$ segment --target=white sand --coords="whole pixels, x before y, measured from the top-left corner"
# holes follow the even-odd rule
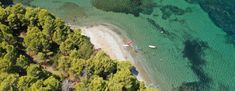
[[[108,54],[112,59],[125,60],[133,60],[129,53],[126,51],[122,45],[125,44],[121,38],[114,32],[110,30],[110,29],[105,26],[101,25],[96,25],[98,26],[88,27],[82,27],[82,34],[85,35],[90,38],[91,43],[94,44],[95,49],[101,48],[104,52]]]
[[[82,34],[90,38],[91,43],[94,45],[95,49],[99,49],[100,48],[106,53],[113,59],[117,59],[119,61],[127,61],[125,60],[131,61],[132,64],[134,61],[134,60],[130,52],[128,47],[124,47],[123,45],[127,43],[123,42],[126,41],[130,40],[128,38],[117,34],[116,32],[120,31],[119,30],[112,27],[113,26],[105,25],[94,25],[92,26],[87,26],[83,27],[71,26],[73,28],[80,28],[82,30]],[[137,76],[137,79],[140,81],[144,81],[142,77],[140,76],[140,72]],[[138,67],[137,68],[138,70]]]

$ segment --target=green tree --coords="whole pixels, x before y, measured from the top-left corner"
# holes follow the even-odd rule
[[[93,76],[91,81],[89,85],[90,91],[104,91],[106,86],[106,84],[104,80],[102,80],[104,79],[100,77],[95,75],[96,76]]]
[[[38,14],[37,13],[38,17],[38,26],[42,26],[42,33],[47,36],[51,41],[52,37],[51,34],[52,36],[55,30],[55,26],[54,21],[55,21],[55,17],[51,15],[48,11],[44,9],[41,9],[37,12]]]
[[[119,61],[117,67],[118,70],[131,70],[133,68],[133,64],[132,66],[131,63],[128,61]]]
[[[17,90],[17,86],[18,76],[16,75],[9,75],[6,77],[7,78],[3,80],[0,85],[0,91],[16,91]]]
[[[119,91],[123,90],[128,91],[135,91],[139,88],[139,84],[137,79],[133,76],[129,70],[123,70],[119,71],[115,74],[113,76],[110,80],[109,78],[108,86],[108,90],[115,91]]]
[[[9,73],[0,71],[0,85],[1,83],[1,82],[9,76]]]
[[[15,47],[11,45],[7,45],[6,48],[6,52],[7,52],[4,57],[5,60],[8,60],[11,61],[14,65],[18,56],[18,52],[15,48]]]
[[[25,19],[29,21],[29,25],[36,26],[37,26],[37,19],[38,21],[37,15],[38,13],[37,12],[41,9],[37,8],[26,7],[25,18]]]
[[[52,90],[57,91],[61,89],[60,81],[55,78],[56,77],[51,76],[50,77],[46,79],[43,83],[45,85],[45,89],[46,87],[48,91],[54,91]]]
[[[30,91],[30,87],[33,83],[37,81],[38,80],[34,77],[30,76],[24,76],[20,77],[18,82],[17,87],[19,91]]]
[[[48,39],[47,38],[40,30],[38,27],[29,27],[27,31],[27,33],[25,37],[24,36],[24,41],[25,45],[27,48],[26,47],[27,52],[32,53],[30,52],[34,53],[35,53],[36,54],[30,54],[33,55],[37,54],[38,52],[42,52],[45,53],[50,52],[50,45],[51,41]]]
[[[85,36],[82,36],[80,40],[79,48],[78,52],[81,54],[79,54],[80,58],[88,59],[91,55],[93,52],[93,45],[91,43],[89,38]]]
[[[33,83],[31,87],[30,88],[31,91],[46,91],[44,90],[43,90],[42,86],[43,88],[43,80],[37,80],[37,82]]]
[[[52,40],[55,42],[60,45],[62,42],[66,40],[67,36],[71,31],[69,27],[64,25],[64,23],[61,19],[57,18],[56,18],[54,22],[55,24],[55,32],[53,33]]]
[[[19,27],[19,22],[17,16],[18,15],[16,15],[12,13],[13,14],[10,14],[7,18],[7,20],[9,24],[12,29],[16,29],[17,27],[18,25]]]
[[[4,39],[1,39],[10,44],[15,44],[17,42],[15,38],[12,34],[13,34],[13,31],[9,28],[10,27],[3,24],[0,23],[0,31],[3,36],[0,36]]]
[[[7,20],[5,20],[8,16],[8,14],[6,10],[4,8],[0,7],[0,18],[1,22],[5,22]]]
[[[91,62],[89,65],[90,65],[89,68],[89,72],[90,70],[92,74],[98,75],[104,77],[105,77],[111,73],[115,72],[116,70],[116,66],[117,66],[116,62],[112,61],[114,60],[111,60],[109,56],[108,56],[103,52],[100,52],[96,53],[96,55],[90,59],[88,59],[92,61]]]
[[[37,63],[41,63],[45,62],[47,54],[46,56],[46,54],[42,52],[38,52],[38,53],[34,58],[34,59]]]
[[[67,39],[63,42],[62,42],[60,46],[60,50],[63,54],[68,55],[72,52],[70,51],[77,50],[79,52],[78,57],[85,59],[88,59],[92,53],[93,51],[93,45],[90,43],[88,38],[82,35],[81,36],[80,30],[75,30],[75,31],[69,34]]]
[[[44,19],[44,25],[42,26],[43,30],[42,31],[44,35],[48,35],[46,36],[51,40],[53,36],[52,36],[55,30],[53,23],[54,25],[54,19],[51,17],[46,17],[42,19]]]
[[[18,25],[16,29],[21,29],[24,25],[25,27],[25,23],[28,23],[24,17],[26,10],[22,4],[16,4],[10,8],[11,9],[7,11],[9,11],[13,14],[17,14],[16,15],[15,19],[17,20],[13,20],[18,22],[14,22]]]
[[[80,39],[82,35],[81,34],[76,32],[73,32],[69,34],[67,39],[63,42],[61,43],[60,47],[60,51],[65,54],[68,55],[69,55],[72,50],[78,50],[79,49],[79,45]]]
[[[88,79],[84,77],[82,78],[81,78],[79,83],[76,83],[75,87],[75,91],[89,91],[89,83],[90,83]]]
[[[30,86],[30,91],[57,91],[61,90],[61,88],[60,81],[55,78],[52,76],[50,76],[50,77],[44,80],[45,81],[41,80],[36,81],[38,82],[33,83],[31,87]]]
[[[25,69],[29,66],[30,62],[28,58],[27,59],[24,55],[20,55],[17,59],[16,62],[16,66],[18,66],[24,69]]]
[[[72,72],[74,76],[75,75],[77,77],[84,75],[85,77],[86,73],[83,74],[83,70],[87,70],[88,69],[84,69],[89,65],[87,65],[87,61],[82,59],[74,59],[71,64],[71,66],[69,70],[71,74]]]
[[[35,64],[30,64],[30,65],[27,69],[27,75],[30,76],[34,77],[38,79],[46,78],[49,77],[50,73],[49,73],[41,68],[41,67]]]
[[[39,9],[37,13],[38,22],[38,26],[43,26],[47,23],[52,23],[49,25],[53,26],[53,22],[53,18],[52,17],[50,13],[49,15],[49,12],[45,9]],[[48,22],[47,20],[49,19],[49,21],[52,21],[52,22]]]
[[[23,5],[21,4],[16,4],[10,7],[7,7],[11,13],[17,14],[17,15],[21,14],[25,14],[26,11]]]
[[[22,22],[24,21],[24,15],[23,15],[25,12],[25,10],[21,4],[17,4],[11,7],[7,7],[6,10],[10,12],[9,16],[7,17],[7,21],[9,25],[11,28],[12,29],[16,30],[15,33],[18,33],[22,30],[20,30],[22,26]]]
[[[12,62],[8,61],[10,60],[1,59],[0,57],[0,71],[3,72],[9,72],[11,69],[13,65]]]
[[[63,56],[60,58],[59,59],[57,62],[57,69],[61,70],[62,71],[68,71],[71,66],[71,60],[67,57]]]
[[[0,58],[0,70],[4,72],[9,72],[14,65],[15,63],[16,57],[17,59],[18,54],[16,50],[13,46],[9,45],[5,42],[2,42],[0,45],[0,49],[5,50],[4,52],[3,50],[1,54],[2,58]]]

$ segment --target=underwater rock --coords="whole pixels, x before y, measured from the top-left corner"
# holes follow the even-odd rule
[[[193,65],[201,65],[205,64],[205,61],[202,57],[204,53],[203,51],[207,48],[209,47],[208,44],[202,41],[196,40],[186,40],[184,43],[185,46],[183,52],[184,56],[183,54],[184,57],[188,58]]]
[[[182,15],[186,13],[188,11],[190,11],[186,9],[186,10],[178,8],[178,7],[170,5],[164,5],[166,6],[162,6],[160,9],[163,15],[162,14],[162,19],[166,19],[165,20],[171,17],[171,15]]]
[[[78,18],[82,18],[80,17],[84,18],[88,16],[87,15],[84,9],[77,4],[72,2],[67,2],[63,3],[63,4],[59,9],[65,14],[69,16],[70,16],[68,20],[70,20],[76,22]]]
[[[168,35],[171,34],[167,31],[153,20],[154,19],[147,18],[147,21],[151,24],[156,28],[157,28],[157,30],[161,33],[163,33]]]
[[[208,76],[204,71],[202,67],[206,62],[203,58],[204,54],[204,50],[207,48],[209,48],[208,44],[206,42],[198,40],[186,40],[184,43],[185,46],[183,52],[183,57],[187,58],[191,64],[190,63],[190,67],[192,70],[197,76],[199,80],[198,82],[183,84],[179,88],[181,89],[178,91],[201,91],[203,89],[208,88],[211,81],[211,80]]]
[[[199,89],[200,85],[200,82],[189,82],[187,83],[183,83],[178,89],[178,91],[200,91],[200,87]]]
[[[199,0],[184,0],[187,2],[191,4],[195,4],[198,3]]]
[[[119,13],[133,14],[135,16],[139,16],[140,13],[146,14],[150,15],[153,11],[153,8],[157,6],[156,5],[152,0],[92,0],[91,2],[93,6],[97,8],[98,9],[100,9],[106,11],[121,12]]]
[[[227,1],[219,0],[185,0],[185,1],[190,3],[193,2],[199,4],[202,9],[206,12],[207,12],[210,18],[216,26],[222,29],[224,29],[222,30],[228,34],[226,35],[231,37],[226,41],[229,41],[234,45],[235,45],[235,37],[232,36],[235,36],[235,5],[235,0],[225,0]],[[234,39],[230,39],[231,38],[233,38]]]

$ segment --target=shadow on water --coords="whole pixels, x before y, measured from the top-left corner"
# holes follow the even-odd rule
[[[207,63],[206,62],[203,58],[204,54],[204,50],[210,47],[208,45],[206,42],[198,40],[187,40],[184,42],[185,46],[183,52],[184,55],[182,56],[188,59],[191,65],[190,64],[192,70],[196,75],[198,77],[199,81],[191,82],[186,82],[181,85],[178,89],[180,91],[203,91],[210,88],[209,87],[209,86],[212,80],[210,79],[204,71],[202,67],[203,66]]]

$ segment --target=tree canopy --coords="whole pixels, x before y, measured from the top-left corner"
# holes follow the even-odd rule
[[[81,35],[80,29],[72,29],[63,22],[60,18],[56,17],[44,9],[38,8],[25,7],[20,4],[16,4],[16,5],[4,7],[0,7],[0,91],[59,91],[63,89],[63,87],[67,85],[62,81],[69,80],[68,87],[80,91],[84,90],[97,91],[102,91],[123,90],[127,91],[138,90],[144,90],[147,88],[135,78],[131,72],[132,65],[127,62],[118,62],[112,59],[102,51],[95,51],[88,37]]]

